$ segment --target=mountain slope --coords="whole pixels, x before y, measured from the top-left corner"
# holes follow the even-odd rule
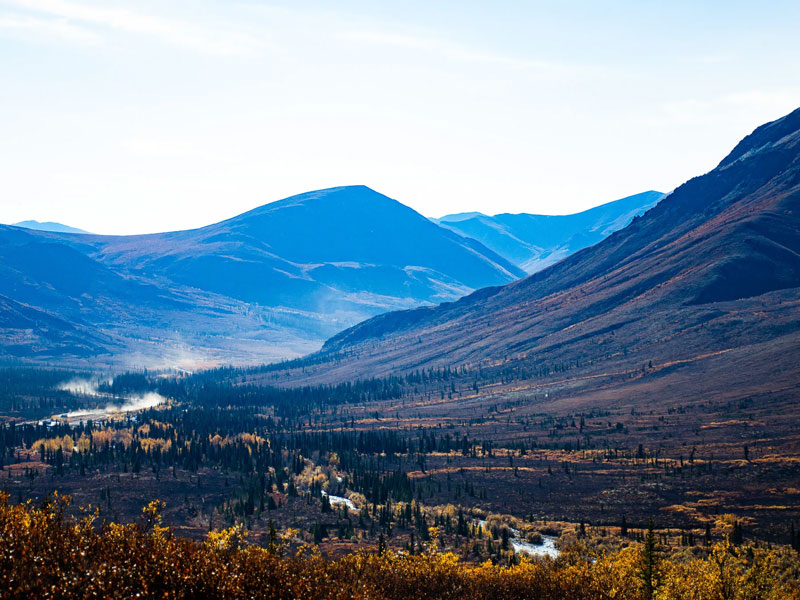
[[[458,301],[434,307],[382,315],[336,335],[325,344],[323,352],[339,355],[337,365],[318,368],[323,379],[348,378],[356,371],[368,376],[440,365],[499,365],[522,369],[574,368],[588,377],[650,363],[670,365],[717,353],[746,357],[755,381],[763,382],[793,358],[786,348],[800,349],[800,110],[763,126],[742,141],[714,170],[681,186],[651,210],[605,240],[527,278],[502,287],[486,288]],[[783,348],[779,355],[761,360],[777,347]]]
[[[224,345],[235,360],[241,360],[246,348],[269,353],[271,346],[258,339],[254,332],[265,329],[256,311],[247,312],[246,306],[196,290],[186,289],[120,273],[53,235],[14,227],[0,226],[0,359],[52,360],[72,364],[91,362],[96,367],[114,363],[141,367],[174,365],[186,360],[214,363],[214,350]]]
[[[388,310],[457,298],[481,286],[509,282],[525,273],[480,244],[438,226],[402,204],[360,185],[312,192],[271,203],[228,220],[199,229],[138,236],[75,235],[0,226],[0,294],[53,318],[72,324],[106,342],[101,347],[111,362],[131,353],[147,365],[167,354],[195,356],[199,362],[258,362],[315,350],[327,336],[366,318]],[[49,342],[47,336],[31,337],[29,356],[47,356]]]
[[[27,220],[19,222],[13,224],[13,226],[36,230],[65,233],[84,234],[90,233],[87,231],[55,222],[41,222],[34,220]]]
[[[461,234],[477,240],[530,274],[540,270],[583,248],[597,243],[612,233],[626,226],[634,217],[642,214],[657,204],[665,196],[662,192],[649,191],[604,204],[582,212],[568,215],[502,214],[489,216],[478,213],[464,213],[445,216],[434,221]]]
[[[95,237],[88,241],[96,248],[94,256],[106,264],[153,275],[250,302],[271,303],[293,302],[304,309],[315,310],[323,296],[355,294],[352,306],[374,304],[384,307],[432,302],[455,298],[479,287],[509,282],[525,274],[506,260],[472,240],[467,240],[435,225],[411,209],[362,185],[315,191],[268,204],[228,220],[195,230],[123,238]]]

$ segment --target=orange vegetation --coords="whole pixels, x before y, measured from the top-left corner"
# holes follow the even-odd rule
[[[0,495],[0,598],[147,598],[388,599],[472,599],[645,600],[662,599],[724,600],[767,600],[800,599],[797,556],[788,551],[718,544],[704,557],[669,558],[650,555],[649,563],[641,546],[630,546],[615,553],[592,556],[576,547],[554,561],[522,562],[501,568],[488,562],[478,566],[463,564],[452,554],[439,552],[434,542],[422,555],[361,552],[330,560],[307,548],[288,553],[286,542],[294,532],[272,538],[268,548],[246,545],[246,533],[241,526],[211,533],[204,544],[174,536],[169,529],[160,525],[161,502],[154,501],[143,509],[140,524],[94,526],[92,514],[75,521],[64,516],[68,500],[60,496],[40,507],[10,504],[7,495]],[[643,585],[648,564],[651,586]]]

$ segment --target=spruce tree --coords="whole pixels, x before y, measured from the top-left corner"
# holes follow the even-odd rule
[[[648,527],[644,542],[641,561],[641,577],[643,586],[644,598],[650,600],[654,598],[655,592],[658,586],[659,575],[658,564],[658,550],[654,528],[653,518],[649,518]]]

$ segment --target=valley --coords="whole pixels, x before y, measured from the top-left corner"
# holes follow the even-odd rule
[[[102,361],[85,371],[60,360],[58,369],[17,365],[0,368],[0,500],[22,506],[60,506],[53,493],[71,497],[64,514],[79,519],[90,506],[101,532],[115,532],[113,523],[145,522],[136,532],[163,532],[204,545],[234,543],[241,553],[258,546],[270,556],[301,556],[316,547],[328,566],[366,555],[401,560],[450,560],[464,569],[536,567],[559,570],[573,564],[594,565],[656,548],[663,565],[714,564],[724,552],[748,561],[766,544],[788,582],[800,566],[800,417],[798,229],[800,110],[747,136],[716,169],[685,184],[621,230],[532,275],[438,304],[380,314],[334,334],[316,352],[263,364],[216,366],[212,356],[201,370],[170,357],[171,369],[114,370]],[[153,248],[173,237],[190,247],[216,248],[220,231],[215,227],[147,240],[70,239],[93,249],[81,259],[97,297],[141,296],[137,311],[157,315],[164,303],[198,320],[200,336],[212,334],[202,314],[177,308],[188,296],[233,294],[243,306],[255,306],[256,281],[235,270],[227,254],[163,259]],[[188,286],[168,292],[144,282],[144,274],[157,267]],[[61,303],[71,281],[51,280],[49,301]],[[238,236],[262,221],[248,219],[222,228]],[[131,258],[137,256],[137,270],[100,278]],[[460,253],[467,242],[446,232],[446,246]],[[290,199],[278,205],[305,211],[305,202]],[[328,263],[330,273],[361,266]],[[220,334],[234,323],[219,313]],[[512,280],[509,268],[485,267]],[[425,287],[429,302],[441,288]],[[119,308],[103,307],[118,318]]]
[[[473,519],[494,518],[499,524],[533,534],[556,536],[558,547],[566,547],[582,525],[587,541],[612,550],[624,543],[623,527],[633,534],[647,526],[643,516],[651,516],[677,552],[690,536],[701,549],[705,539],[723,540],[735,520],[747,538],[789,544],[791,525],[799,519],[800,433],[794,383],[777,380],[762,390],[734,378],[727,393],[710,393],[702,374],[711,374],[718,356],[579,379],[562,372],[526,380],[459,369],[414,373],[398,379],[368,381],[354,387],[281,389],[252,387],[253,370],[225,370],[179,379],[152,378],[145,386],[171,399],[166,404],[141,412],[135,422],[125,418],[79,426],[71,439],[82,452],[57,455],[37,447],[58,448],[68,428],[40,426],[24,434],[31,450],[17,450],[0,484],[13,497],[42,499],[53,489],[72,495],[77,506],[96,505],[103,520],[134,520],[143,503],[154,496],[166,502],[164,522],[183,534],[202,539],[210,527],[230,526],[242,518],[256,540],[266,541],[271,523],[280,530],[297,530],[296,540],[316,544],[333,554],[382,543],[400,550],[427,537],[427,526],[443,526],[442,542],[469,560],[483,560],[487,548],[474,552],[473,534],[456,536],[454,509]],[[349,500],[354,509],[332,502],[327,510],[323,492]],[[679,385],[683,395],[669,398],[663,391]],[[412,520],[404,514],[407,504],[421,513]],[[112,441],[112,451],[99,444],[101,439]],[[250,458],[235,457],[246,448]],[[190,449],[202,443],[201,455]]]
[[[131,0],[0,0],[0,600],[800,600],[800,9],[800,3],[504,2],[135,2]]]

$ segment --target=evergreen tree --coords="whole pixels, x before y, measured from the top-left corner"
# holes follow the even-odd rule
[[[659,582],[659,559],[653,519],[650,518],[642,552],[641,561],[640,574],[645,600],[653,600]]]
[[[383,533],[382,532],[379,536],[378,541],[378,554],[379,556],[384,554],[386,550],[386,543],[385,538]]]
[[[327,494],[326,494],[322,496],[321,501],[321,512],[324,513],[328,513],[332,511],[332,509],[329,498]]]

